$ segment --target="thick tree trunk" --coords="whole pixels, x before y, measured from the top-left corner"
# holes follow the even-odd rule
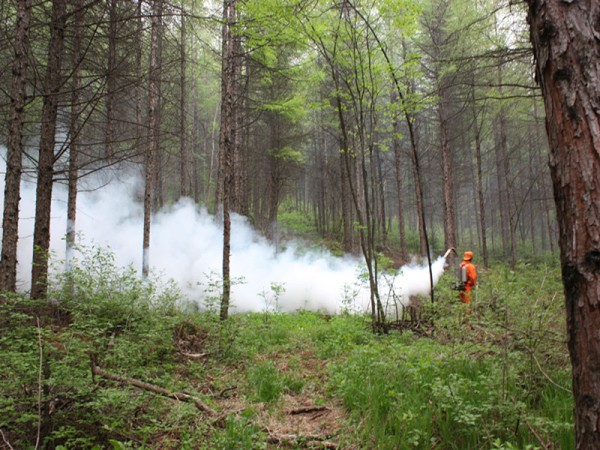
[[[42,116],[42,124],[40,136],[35,218],[33,245],[33,253],[31,297],[35,299],[45,298],[47,292],[48,254],[50,243],[50,219],[55,157],[54,152],[56,139],[55,135],[57,122],[58,98],[62,81],[61,70],[66,19],[66,0],[53,0],[50,39],[48,50],[48,62],[44,85]]]
[[[28,61],[27,57],[28,47],[28,38],[31,14],[31,0],[22,0],[17,3],[17,21],[15,33],[15,51],[12,71],[13,77],[12,81],[7,150],[7,160],[5,180],[2,244],[2,250],[0,264],[0,291],[9,291],[14,292],[16,288],[18,229],[20,192],[21,174],[22,176],[23,132],[25,116],[26,80]]]
[[[568,342],[573,369],[573,389],[575,400],[575,422],[577,449],[596,449],[600,447],[600,310],[600,155],[600,55],[598,51],[600,4],[594,0],[571,2],[559,0],[528,0],[529,10],[528,18],[536,60],[537,74],[545,102],[546,124],[551,153],[550,165],[558,218],[562,273],[566,299]]]

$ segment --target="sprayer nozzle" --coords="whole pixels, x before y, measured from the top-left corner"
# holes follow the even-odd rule
[[[450,247],[446,252],[444,255],[444,258],[448,258],[446,257],[452,252],[454,252],[456,255],[456,250],[452,247]]]

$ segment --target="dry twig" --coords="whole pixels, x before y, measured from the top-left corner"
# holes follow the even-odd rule
[[[10,443],[6,438],[2,430],[0,428],[0,434],[2,437],[3,442],[7,445],[10,450],[14,450],[14,449]]]
[[[544,441],[541,437],[527,420],[523,417],[523,419],[529,429],[539,442],[544,450],[550,450],[550,446],[544,442]]]
[[[210,353],[190,353],[181,351],[180,354],[186,357],[191,359],[200,360],[204,359],[210,355]]]

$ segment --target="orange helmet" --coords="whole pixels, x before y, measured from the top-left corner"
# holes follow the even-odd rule
[[[466,251],[463,258],[465,261],[469,261],[471,260],[473,256],[473,252],[471,251]]]

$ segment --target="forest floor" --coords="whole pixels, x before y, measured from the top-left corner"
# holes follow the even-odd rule
[[[338,448],[338,437],[348,426],[348,415],[340,399],[330,395],[327,377],[327,360],[319,357],[312,348],[286,348],[285,346],[267,354],[259,355],[252,363],[259,366],[265,364],[273,368],[277,379],[269,387],[268,374],[251,386],[246,386],[253,381],[240,379],[240,375],[246,374],[249,369],[242,364],[227,364],[216,371],[220,376],[206,376],[195,389],[211,399],[211,406],[219,416],[213,423],[218,427],[227,427],[223,418],[240,417],[251,410],[252,424],[263,433],[267,448],[297,447],[308,448]],[[209,362],[215,355],[210,336],[199,327],[187,323],[185,327],[178,327],[176,335],[176,346],[179,350],[181,367],[185,367],[187,358],[199,359],[203,365],[221,364],[218,360]],[[281,380],[292,380],[296,387],[276,386]],[[269,401],[263,402],[248,392],[258,392],[258,396]],[[181,376],[186,378],[186,370],[182,370]],[[261,387],[266,380],[266,385]]]
[[[303,310],[293,314],[268,312],[231,315],[227,321],[220,321],[214,312],[182,311],[175,307],[178,297],[149,288],[132,275],[82,277],[76,291],[58,289],[51,294],[61,309],[61,320],[53,319],[47,304],[39,305],[19,297],[0,304],[0,432],[0,449],[34,448],[39,436],[42,448],[59,450],[82,449],[212,450],[265,449],[492,449],[496,450],[573,448],[574,443],[570,365],[566,348],[559,268],[537,265],[515,272],[501,268],[482,273],[482,285],[472,315],[466,316],[447,280],[441,280],[433,310],[425,300],[416,321],[396,322],[386,334],[373,333],[369,317],[351,314],[331,316]]]

